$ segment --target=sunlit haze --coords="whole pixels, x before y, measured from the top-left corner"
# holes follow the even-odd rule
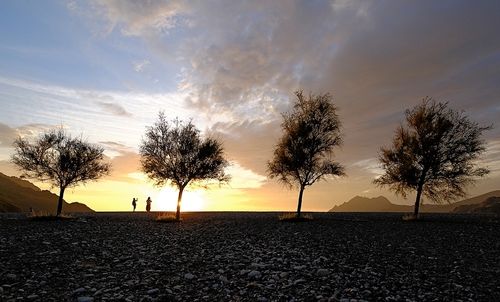
[[[336,160],[346,167],[347,177],[317,183],[305,190],[302,211],[325,211],[356,196],[374,197],[384,195],[394,203],[412,204],[413,195],[406,201],[383,189],[375,188],[371,181],[380,173],[377,158],[380,147],[389,144],[397,126],[404,121],[404,112],[418,104],[427,96],[448,104],[482,126],[493,125],[493,130],[484,132],[488,150],[479,163],[490,168],[491,173],[468,191],[473,196],[500,189],[500,37],[500,1],[288,1],[140,1],[116,0],[74,1],[0,1],[0,172],[9,175],[21,175],[10,162],[13,140],[20,135],[31,136],[63,125],[74,136],[83,135],[88,141],[101,144],[113,168],[110,177],[65,191],[64,200],[83,202],[96,211],[132,211],[132,198],[138,198],[137,210],[144,211],[147,197],[152,197],[152,211],[174,211],[177,203],[177,189],[170,187],[156,188],[140,171],[139,145],[147,127],[154,124],[161,109],[169,119],[192,120],[203,133],[214,135],[223,141],[231,166],[228,170],[233,179],[229,185],[206,190],[199,187],[188,188],[183,195],[182,211],[292,211],[296,209],[298,191],[283,189],[276,181],[267,179],[266,161],[271,159],[273,146],[281,135],[281,113],[290,110],[294,91],[301,89],[306,93],[331,93],[343,125],[344,145],[335,151]],[[41,189],[50,189],[49,185],[33,181]]]

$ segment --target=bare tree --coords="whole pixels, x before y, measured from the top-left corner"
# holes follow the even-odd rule
[[[214,180],[221,184],[228,183],[231,177],[223,171],[230,164],[225,157],[223,145],[220,141],[212,137],[202,138],[200,132],[191,121],[184,123],[178,119],[168,122],[163,112],[160,112],[157,120],[153,126],[148,127],[140,147],[142,171],[152,180],[156,186],[162,186],[168,184],[179,189],[177,204],[176,219],[180,220],[180,210],[183,191],[191,183],[207,188],[210,180]]]
[[[85,141],[80,137],[74,138],[62,129],[52,130],[45,132],[31,140],[27,138],[18,137],[14,142],[15,151],[11,158],[13,163],[24,173],[20,177],[35,179],[42,181],[51,183],[52,187],[59,187],[60,191],[57,210],[57,216],[61,214],[62,210],[63,198],[66,188],[71,187],[75,187],[80,184],[84,184],[90,181],[94,181],[110,173],[111,165],[104,161],[104,148],[96,144],[92,144]]]
[[[326,180],[326,176],[345,176],[344,167],[337,162],[333,160],[334,154],[333,149],[342,145],[341,122],[337,114],[338,109],[331,102],[332,98],[329,93],[317,95],[311,94],[306,98],[301,91],[294,92],[297,98],[292,113],[282,113],[283,123],[281,124],[283,135],[274,148],[274,155],[273,160],[267,162],[267,168],[270,178],[277,178],[279,182],[290,189],[298,186],[299,190],[297,217],[300,219],[303,193],[305,188],[322,179]]]
[[[408,192],[416,191],[416,197],[414,209],[414,216],[418,215],[422,195],[435,203],[454,200],[461,197],[465,197],[467,193],[466,188],[475,183],[477,177],[483,177],[490,172],[487,168],[479,167],[476,160],[486,149],[486,142],[480,138],[484,130],[491,130],[491,126],[481,127],[476,123],[469,120],[463,113],[448,108],[448,103],[436,103],[434,99],[426,97],[422,103],[411,110],[406,110],[406,126],[401,125],[397,128],[391,147],[382,147],[379,156],[379,161],[385,173],[375,179],[373,183],[381,187],[388,186],[390,190],[406,199]]]

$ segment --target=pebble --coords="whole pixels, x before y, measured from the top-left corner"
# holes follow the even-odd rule
[[[190,273],[186,273],[184,276],[186,279],[191,280],[196,277],[194,275]]]
[[[322,277],[328,276],[330,273],[331,272],[327,269],[318,269],[317,272],[317,276]]]
[[[72,297],[77,296],[77,295],[86,291],[85,288],[81,287],[83,288],[78,288],[71,293],[73,294],[69,295]]]
[[[0,220],[0,244],[1,253],[17,255],[9,258],[7,264],[0,266],[0,301],[26,300],[31,301],[138,301],[145,302],[178,301],[303,301],[331,302],[402,301],[414,299],[421,301],[439,301],[450,300],[454,297],[464,297],[463,301],[495,301],[500,294],[497,263],[493,262],[496,244],[492,244],[500,222],[442,223],[440,216],[434,216],[423,224],[409,224],[400,220],[400,214],[367,214],[317,213],[313,222],[306,224],[290,224],[278,222],[274,213],[218,213],[186,214],[182,224],[158,224],[149,216],[138,213],[93,213],[89,214],[75,214],[91,217],[86,224],[72,223],[52,223],[34,224],[24,221]],[[48,233],[52,234],[51,245],[43,245],[44,237]],[[435,242],[443,242],[450,249],[436,250]],[[425,267],[433,269],[432,277],[425,273]],[[438,259],[454,259],[449,263]],[[487,221],[497,219],[492,215]],[[391,235],[379,237],[381,233]],[[474,248],[468,242],[474,241]]]
[[[248,278],[253,278],[261,275],[261,272],[259,271],[250,271],[252,272],[248,273]]]

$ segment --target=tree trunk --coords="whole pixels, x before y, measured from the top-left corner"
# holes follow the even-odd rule
[[[60,192],[58,202],[57,212],[56,215],[59,216],[60,216],[61,212],[62,212],[63,198],[64,193],[65,189],[66,188],[61,186],[60,188]]]
[[[414,217],[416,218],[418,216],[420,203],[422,191],[423,191],[423,187],[425,182],[425,176],[428,170],[429,169],[425,168],[424,169],[421,176],[420,177],[419,183],[418,185],[416,199],[414,209]]]
[[[176,220],[180,220],[180,212],[181,202],[183,191],[185,187],[184,186],[180,186],[182,187],[179,187],[179,191],[177,204],[176,219]]]
[[[305,188],[305,187],[301,185],[299,193],[298,203],[297,212],[297,217],[300,218],[301,216],[301,210],[302,202],[303,192]]]
[[[414,207],[414,217],[416,218],[418,216],[420,203],[422,189],[420,186],[419,189],[417,191],[416,199]]]

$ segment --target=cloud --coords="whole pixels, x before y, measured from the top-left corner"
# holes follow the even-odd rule
[[[0,83],[6,85],[19,89],[26,92],[26,98],[34,99],[37,102],[43,102],[49,99],[52,106],[56,105],[57,108],[62,107],[70,108],[75,107],[77,111],[81,112],[81,110],[77,108],[82,105],[80,101],[88,101],[95,104],[106,112],[116,116],[129,117],[132,115],[116,100],[122,100],[126,94],[111,92],[102,92],[94,90],[74,89],[46,84],[42,84],[13,79],[4,78],[0,77]]]
[[[57,126],[45,124],[28,124],[17,127],[13,127],[4,123],[0,122],[0,148],[6,148],[8,149],[13,148],[13,144],[14,140],[18,138],[19,136],[24,137],[28,136],[29,137],[33,137],[37,135],[42,132],[52,129],[61,127],[62,126]]]
[[[132,116],[132,114],[126,111],[120,104],[109,102],[94,101],[94,103],[98,105],[99,107],[112,114],[118,116],[124,117],[128,117]]]
[[[134,70],[138,72],[142,71],[151,63],[147,60],[145,60],[138,62],[134,62]]]
[[[108,26],[112,31],[117,25],[121,27],[120,32],[126,36],[134,36],[160,34],[169,34],[169,30],[176,27],[180,23],[184,23],[182,15],[188,13],[190,8],[181,1],[170,1],[166,2],[160,1],[152,1],[146,2],[111,0],[98,0],[97,3],[105,8],[104,13],[109,23]]]
[[[18,130],[8,125],[1,122],[0,123],[0,147],[3,148],[13,148],[12,144],[19,134]]]

